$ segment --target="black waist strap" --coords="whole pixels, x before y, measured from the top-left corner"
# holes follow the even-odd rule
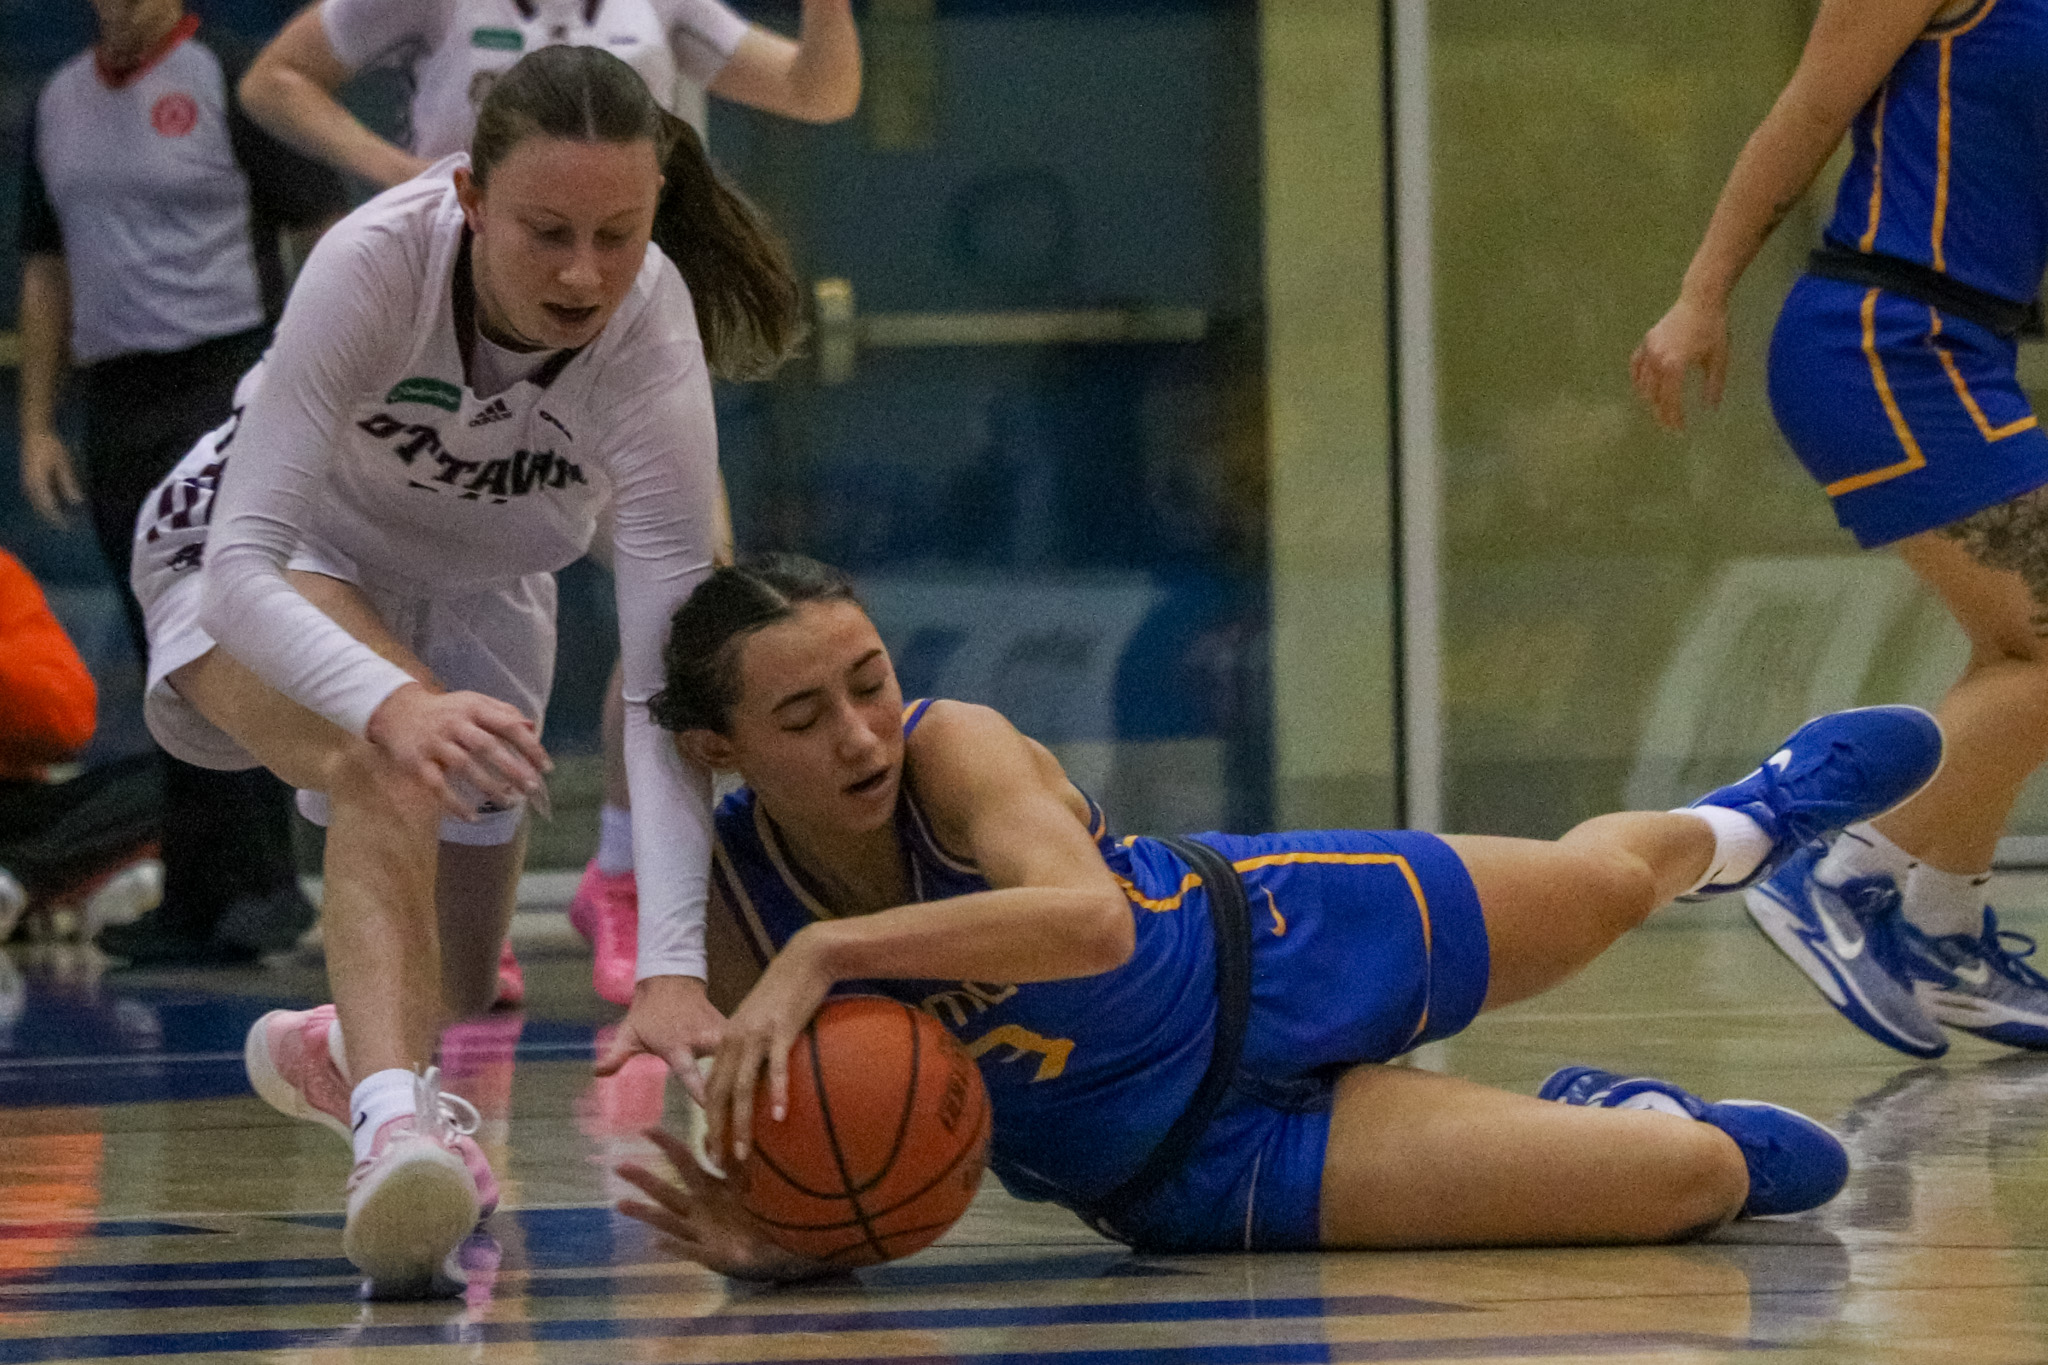
[[[1208,1065],[1190,1101],[1136,1173],[1093,1205],[1090,1221],[1112,1236],[1119,1218],[1178,1172],[1211,1122],[1238,1074],[1251,1004],[1251,917],[1243,884],[1227,859],[1208,846],[1192,839],[1160,838],[1201,877],[1214,930],[1217,1012]]]
[[[1981,325],[2004,339],[2044,335],[2040,300],[2022,303],[1961,283],[1950,276],[1909,260],[1880,253],[1860,252],[1830,241],[1811,253],[1807,272],[1819,277],[1881,288]]]

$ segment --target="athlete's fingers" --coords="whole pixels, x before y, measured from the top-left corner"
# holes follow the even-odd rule
[[[446,779],[442,767],[429,757],[422,757],[415,765],[413,774],[433,792],[444,809],[457,818],[469,822],[475,822],[476,816],[473,804],[457,795]]]
[[[677,1172],[679,1181],[693,1193],[699,1192],[713,1178],[699,1166],[694,1152],[687,1143],[662,1129],[648,1129],[645,1135],[663,1152]]]
[[[627,1022],[617,1029],[605,1051],[594,1061],[593,1074],[599,1077],[614,1075],[626,1061],[643,1047],[632,1024]]]
[[[437,749],[434,756],[442,767],[444,778],[458,779],[472,791],[491,801],[507,804],[517,799],[517,792],[506,788],[500,779],[489,769],[476,761],[456,741],[450,740]],[[462,803],[469,819],[479,818],[474,796]]]
[[[664,1210],[679,1217],[686,1217],[693,1212],[692,1202],[687,1193],[673,1182],[656,1175],[637,1163],[628,1161],[617,1167],[616,1172],[623,1180],[639,1189]]]
[[[538,738],[534,724],[515,708],[495,699],[479,697],[486,704],[471,713],[473,722],[508,744],[539,772],[552,772],[553,764]]]
[[[514,748],[480,727],[475,730],[476,741],[471,747],[471,752],[484,760],[510,783],[518,795],[529,795],[542,789],[542,777],[540,771]]]
[[[633,1199],[621,1199],[616,1206],[621,1213],[634,1218],[677,1240],[687,1240],[691,1235],[691,1229],[686,1221],[664,1208]],[[621,1168],[619,1173],[623,1176],[627,1174],[625,1168]]]
[[[1653,406],[1659,421],[1667,430],[1680,431],[1684,425],[1683,398],[1684,370],[1680,369],[1674,374],[1672,367],[1652,359]]]
[[[83,492],[75,471],[69,461],[58,463],[53,471],[59,497],[65,506],[73,506],[83,501]]]
[[[622,1213],[655,1229],[671,1244],[675,1253],[692,1260],[700,1259],[705,1239],[694,1225],[658,1207],[635,1200],[621,1199],[615,1207]]]
[[[1713,347],[1701,361],[1704,375],[1704,401],[1710,407],[1718,407],[1722,401],[1729,358],[1728,346],[1724,342]]]
[[[701,1067],[699,1055],[689,1046],[664,1057],[671,1072],[681,1080],[692,1100],[708,1113],[709,1107],[708,1078]]]
[[[518,801],[540,782],[539,774],[481,727],[470,725],[453,737],[465,755],[464,775],[486,794],[506,803]]]
[[[770,1109],[773,1120],[780,1122],[788,1115],[788,1058],[794,1039],[782,1037],[782,1031],[778,1029],[767,1058],[769,1087]]]
[[[743,1059],[734,1076],[731,1104],[731,1149],[735,1159],[743,1161],[747,1157],[752,1135],[755,1095],[761,1072],[766,1061],[756,1039],[743,1040]]]
[[[711,1072],[702,1104],[707,1122],[707,1148],[722,1166],[729,1151],[728,1134],[734,1064],[722,1046]]]

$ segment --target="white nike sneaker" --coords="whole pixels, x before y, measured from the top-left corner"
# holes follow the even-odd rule
[[[1809,977],[1832,1006],[1869,1035],[1898,1050],[1922,1058],[1940,1057],[1949,1047],[1942,1029],[1916,997],[1906,961],[1905,939],[1912,932],[1899,913],[1899,890],[1891,877],[1859,877],[1834,888],[1821,883],[1814,874],[1826,850],[1815,844],[1794,855],[1771,878],[1746,892],[1745,905],[1752,919],[1782,952]]]
[[[1992,907],[1985,907],[1980,934],[1927,935],[1907,923],[1903,937],[1908,950],[1907,965],[1918,1000],[1935,1020],[2005,1045],[2034,1050],[2048,1050],[2048,980],[2022,960],[2034,954],[2037,945],[2031,936],[2002,928]]]

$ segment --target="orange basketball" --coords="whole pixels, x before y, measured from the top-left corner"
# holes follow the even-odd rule
[[[790,1051],[788,1117],[773,1121],[765,1084],[757,1094],[752,1150],[734,1175],[740,1198],[785,1249],[806,1257],[848,1266],[870,1265],[906,1256],[935,1240],[963,1214],[980,1184],[990,1129],[989,1099],[975,1064],[941,1024],[920,1011],[882,996],[852,996],[828,1000]]]

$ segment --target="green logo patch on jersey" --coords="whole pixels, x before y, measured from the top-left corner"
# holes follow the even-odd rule
[[[402,380],[386,396],[386,403],[416,403],[434,406],[450,412],[459,412],[462,404],[462,391],[458,386],[432,377],[414,376]]]
[[[521,51],[524,45],[523,33],[515,29],[492,27],[480,27],[473,30],[471,41],[474,47],[507,51]]]

